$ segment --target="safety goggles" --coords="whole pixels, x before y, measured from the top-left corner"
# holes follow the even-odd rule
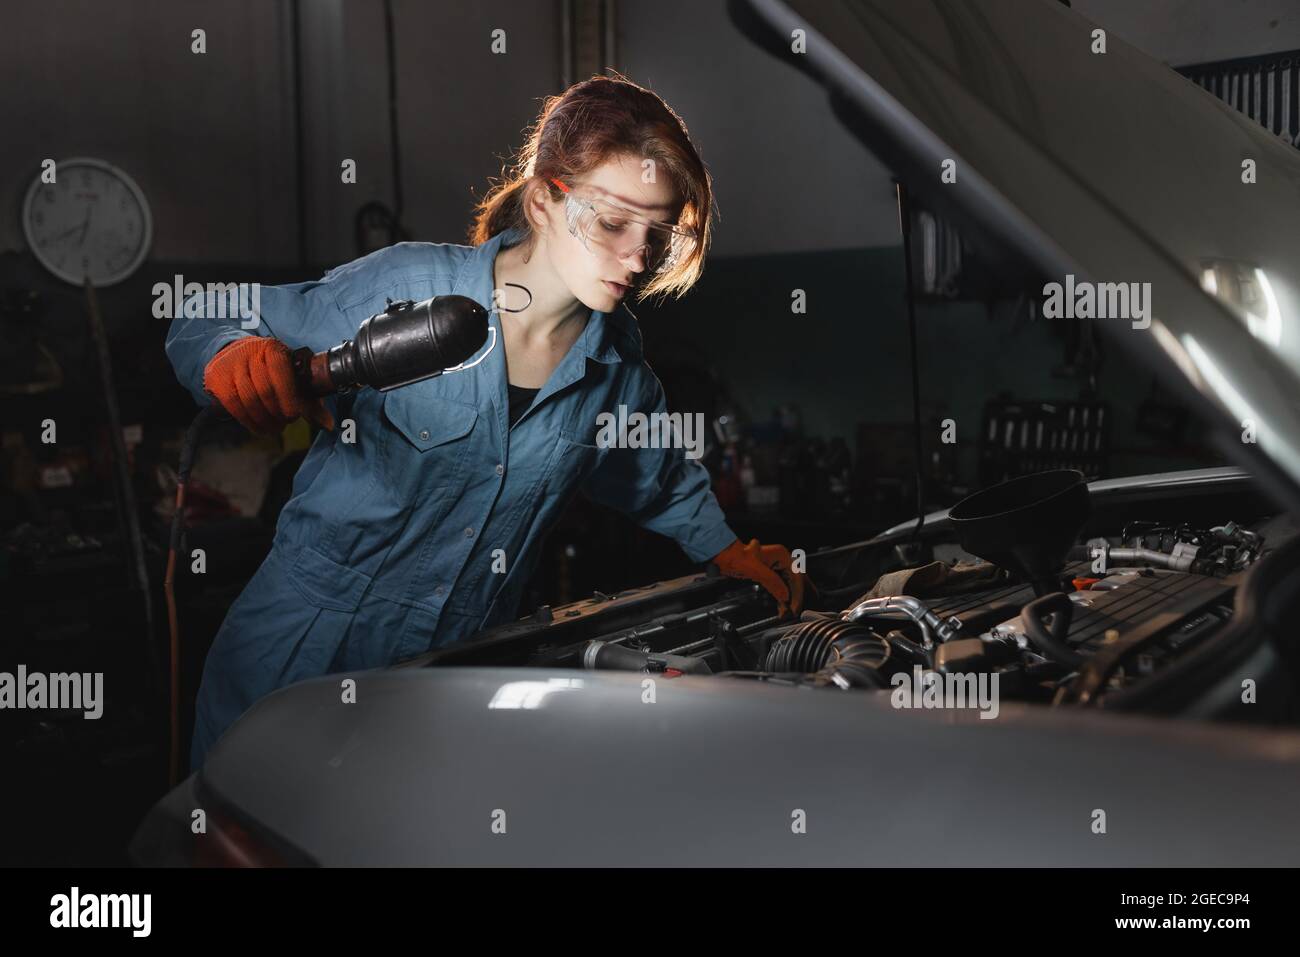
[[[652,274],[667,272],[689,255],[696,241],[696,232],[667,222],[653,220],[580,187],[576,191],[553,176],[551,180],[565,195],[565,215],[569,230],[592,254],[622,261],[644,250],[646,272]]]

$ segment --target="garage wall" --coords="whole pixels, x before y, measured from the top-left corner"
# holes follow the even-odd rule
[[[15,212],[0,222],[0,242],[10,249],[22,245],[16,215],[23,190],[43,158],[90,154],[115,162],[139,181],[156,214],[154,259],[292,265],[298,257],[291,29],[288,2],[169,0],[117,4],[82,0],[7,0],[0,42],[0,102],[23,136],[9,139],[0,157],[0,199]],[[893,191],[886,171],[832,121],[824,96],[816,85],[757,50],[731,27],[722,2],[619,3],[619,66],[628,76],[658,91],[686,119],[717,181],[720,219],[714,253],[733,255],[893,244],[898,240]],[[558,3],[499,0],[462,4],[398,0],[394,4],[406,220],[417,238],[461,242],[474,198],[520,140],[546,95],[559,92]],[[302,5],[307,260],[326,265],[353,257],[352,215],[369,198],[392,202],[382,4],[373,0],[313,0]],[[339,182],[339,163],[346,157],[358,160],[358,183],[347,187]],[[207,30],[208,53],[190,53],[190,30]],[[507,54],[490,53],[490,34],[506,29]]]
[[[655,90],[683,117],[715,181],[720,218],[713,248],[716,255],[752,255],[900,244],[895,198],[888,171],[834,120],[824,91],[816,83],[754,46],[731,25],[722,0],[658,0],[652,3],[620,2],[618,28],[620,69],[632,79]]]
[[[7,0],[0,15],[0,100],[9,128],[0,155],[0,247],[22,248],[17,212],[23,191],[42,158],[89,154],[115,162],[140,181],[154,208],[156,260],[296,264],[298,254],[290,3],[285,0],[135,0]],[[722,0],[618,3],[618,65],[627,75],[661,93],[685,119],[715,177],[720,215],[714,253],[737,256],[898,245],[893,193],[887,171],[838,127],[818,86],[755,48],[730,26]],[[461,4],[395,0],[400,130],[408,224],[418,238],[460,242],[473,200],[515,146],[546,95],[558,91],[558,3],[499,0]],[[302,4],[307,260],[328,265],[353,256],[352,214],[367,199],[391,200],[382,4],[376,0],[311,0]],[[1300,9],[1294,0],[1074,0],[1075,9],[1157,57],[1176,64],[1300,47]],[[358,183],[347,187],[338,180],[344,157],[358,160]],[[507,54],[490,53],[490,34],[496,27],[507,31]],[[207,30],[208,53],[190,53],[190,31]]]
[[[45,157],[96,156],[118,165],[140,182],[155,215],[154,261],[295,264],[298,260],[291,7],[287,0],[137,0],[127,3],[98,0],[6,0],[0,12],[0,108],[6,120],[0,167],[0,249],[24,248],[18,216],[22,195]],[[558,87],[558,36],[553,4],[489,0],[468,4],[396,0],[394,7],[407,222],[419,238],[462,242],[473,199],[471,188],[483,189],[545,97]],[[352,214],[370,198],[392,204],[382,3],[372,0],[312,0],[302,3],[307,260],[329,265],[355,257]],[[340,183],[340,162],[351,157],[359,163],[356,185]],[[197,27],[207,31],[207,53],[192,54],[190,34]],[[491,30],[506,29],[507,54],[490,53]]]
[[[558,3],[493,0],[460,3],[394,0],[400,148],[406,224],[414,238],[439,242],[464,242],[472,207],[521,141],[524,128],[533,122],[545,97],[560,92]],[[309,74],[317,80],[328,76],[336,92],[319,87],[310,111],[310,128],[321,132],[312,149],[321,161],[312,167],[312,196],[322,218],[314,227],[313,262],[336,262],[354,257],[352,215],[365,199],[378,198],[390,206],[393,202],[382,3],[333,0],[340,8],[326,42],[312,42],[318,62]],[[341,155],[358,159],[358,185],[349,187],[338,182]],[[505,30],[506,53],[491,53],[492,31]]]
[[[228,256],[244,261],[292,248],[292,168],[283,135],[292,123],[282,48],[281,5],[249,0],[233,0],[214,8],[194,0],[142,3],[106,3],[89,0],[7,0],[0,15],[0,108],[6,127],[0,154],[0,247],[25,248],[19,221],[20,201],[44,158],[99,157],[120,166],[142,185],[155,217],[155,257],[186,259]],[[190,32],[199,26],[207,31],[208,54],[200,56],[190,53]]]

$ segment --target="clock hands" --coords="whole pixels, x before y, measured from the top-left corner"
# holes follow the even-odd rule
[[[52,241],[56,242],[76,231],[82,228],[82,225],[77,225],[56,235],[48,238]]]
[[[74,226],[57,234],[49,238],[50,241],[57,242],[77,231],[80,230],[82,234],[77,246],[81,246],[84,242],[90,219],[91,213],[91,209],[88,205],[86,212],[86,216],[82,223]]]
[[[93,207],[93,203],[87,206],[85,221],[83,223],[81,229],[81,236],[78,243],[78,247],[83,245],[86,237]]]

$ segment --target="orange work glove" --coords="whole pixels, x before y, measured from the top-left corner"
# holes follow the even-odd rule
[[[798,615],[803,608],[805,581],[805,575],[792,570],[792,557],[788,549],[779,545],[762,545],[754,538],[748,545],[742,545],[738,539],[712,559],[723,575],[758,582],[776,599],[781,618],[790,613]]]
[[[209,362],[204,371],[204,387],[245,429],[258,434],[277,433],[288,423],[304,415],[324,428],[333,430],[333,419],[320,397],[301,397],[296,384],[290,350],[283,342],[270,337],[248,336],[234,342],[220,350]]]

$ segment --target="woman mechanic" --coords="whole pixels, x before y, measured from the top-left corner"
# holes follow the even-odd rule
[[[711,180],[680,118],[656,95],[621,77],[594,77],[546,100],[509,177],[493,187],[477,208],[469,246],[403,242],[331,270],[319,281],[263,288],[256,328],[204,318],[177,318],[169,329],[165,348],[180,380],[203,405],[215,400],[252,432],[274,432],[304,414],[323,426],[299,470],[266,559],[231,607],[207,657],[197,701],[190,766],[200,767],[209,748],[250,704],[275,689],[311,676],[384,666],[513,618],[547,532],[577,490],[676,541],[694,562],[714,561],[725,575],[757,581],[774,596],[783,614],[800,612],[805,584],[785,548],[737,541],[712,493],[707,469],[677,449],[603,448],[596,440],[600,412],[666,412],[662,385],[643,360],[637,320],[622,303],[627,295],[684,294],[699,277],[710,238]],[[490,339],[465,369],[386,392],[364,390],[326,403],[295,394],[290,352],[302,345],[321,352],[349,337],[390,299],[421,300],[444,294],[461,294],[489,307]],[[335,416],[354,422],[350,442],[334,426]]]

